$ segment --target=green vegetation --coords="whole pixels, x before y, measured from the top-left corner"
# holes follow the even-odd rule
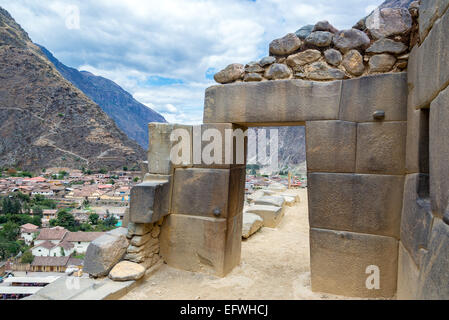
[[[21,258],[21,263],[26,264],[31,264],[33,262],[34,258],[31,251],[29,250],[28,250],[24,252]]]
[[[11,257],[16,256],[20,252],[25,252],[28,248],[23,241],[17,239],[19,235],[20,229],[19,225],[11,221],[4,224],[2,229],[0,231],[0,260],[4,260]]]

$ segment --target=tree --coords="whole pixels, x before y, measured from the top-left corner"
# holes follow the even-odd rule
[[[71,231],[75,231],[77,226],[77,224],[72,214],[71,214],[65,210],[62,210],[58,212],[56,221],[56,225],[59,226],[63,227]]]
[[[132,180],[137,183],[140,179],[139,177],[136,177]]]
[[[123,172],[124,170],[125,172],[128,171],[128,167],[126,166],[124,166],[123,168]]]
[[[8,221],[8,222],[4,224],[2,230],[1,228],[0,234],[3,238],[10,242],[16,241],[20,231],[20,229],[19,225],[16,224],[11,221]]]
[[[34,258],[34,257],[31,251],[29,250],[28,250],[24,252],[21,258],[21,263],[26,264],[31,264],[33,262]]]
[[[99,215],[95,213],[93,215],[92,213],[89,217],[89,220],[92,225],[97,225],[97,223],[98,225]]]
[[[43,216],[43,210],[40,206],[36,206],[32,208],[33,212],[33,215],[37,217],[42,218]]]
[[[115,217],[108,214],[106,219],[104,220],[104,224],[107,228],[111,228],[115,227],[118,222],[118,221]]]

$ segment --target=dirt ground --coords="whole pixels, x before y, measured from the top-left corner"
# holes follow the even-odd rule
[[[150,279],[126,295],[121,299],[140,300],[161,300],[170,299],[193,300],[214,300],[219,299],[234,300],[261,299],[272,300],[283,299],[287,300],[346,299],[342,297],[311,292],[310,281],[309,228],[308,220],[307,193],[306,189],[288,190],[288,193],[298,193],[301,201],[296,206],[287,208],[284,218],[276,229],[263,228],[249,239],[242,242],[242,251],[241,264],[224,278],[179,270],[170,267],[164,264]]]

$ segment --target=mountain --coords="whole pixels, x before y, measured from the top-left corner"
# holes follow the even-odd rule
[[[399,7],[404,8],[408,8],[413,1],[416,1],[414,0],[387,0],[379,6],[380,9],[385,8],[395,8]]]
[[[119,128],[130,138],[134,140],[144,148],[147,149],[148,145],[148,122],[166,122],[163,116],[135,100],[132,95],[110,80],[99,76],[96,76],[89,72],[82,71],[66,66],[55,58],[52,53],[42,46],[38,46],[65,79],[69,81],[96,103],[114,120]]]
[[[64,167],[100,169],[101,168],[112,169],[127,165],[132,166],[145,159],[145,152],[140,145],[126,136],[100,107],[61,75],[37,46],[33,44],[28,35],[14,20],[7,11],[0,7],[0,166],[15,166],[34,171],[47,167]]]

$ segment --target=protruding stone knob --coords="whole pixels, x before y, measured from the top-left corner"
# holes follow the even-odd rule
[[[376,110],[373,114],[373,118],[377,120],[383,120],[385,117],[385,111],[381,110]]]
[[[214,216],[219,217],[221,214],[221,210],[219,208],[215,208],[213,212]]]

